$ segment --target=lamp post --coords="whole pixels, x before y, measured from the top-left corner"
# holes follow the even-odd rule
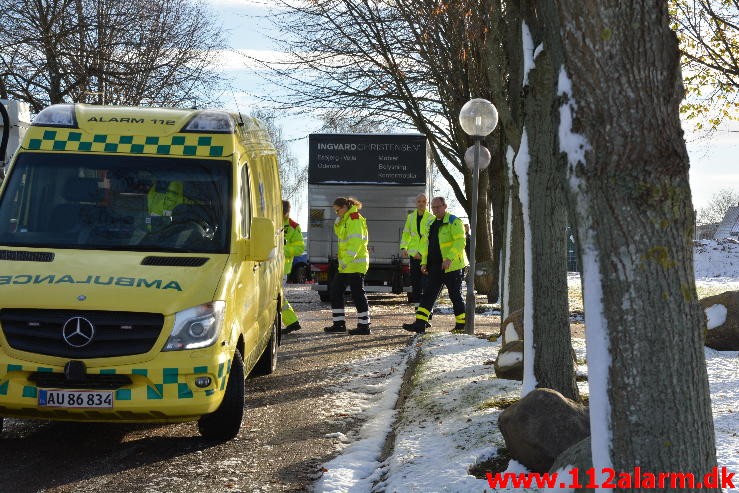
[[[465,151],[465,161],[467,165],[473,172],[470,224],[470,253],[465,314],[465,330],[467,334],[474,334],[474,321],[475,299],[474,284],[476,264],[475,256],[476,244],[477,209],[479,180],[479,169],[485,169],[489,165],[491,156],[488,149],[480,145],[481,140],[492,132],[498,124],[498,112],[494,105],[485,99],[477,98],[469,101],[462,107],[459,117],[459,121],[463,131],[474,138],[474,145]]]

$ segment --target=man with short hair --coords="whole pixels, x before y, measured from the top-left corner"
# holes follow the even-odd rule
[[[419,246],[421,239],[421,232],[424,224],[433,220],[433,215],[427,210],[428,200],[425,193],[420,193],[415,197],[416,206],[416,210],[412,211],[407,217],[402,233],[400,245],[400,251],[403,258],[409,258],[410,274],[410,279],[412,289],[409,302],[413,303],[420,303],[422,296],[426,278],[421,272],[421,255],[419,251]]]
[[[427,275],[427,283],[420,303],[416,311],[416,320],[412,323],[402,324],[405,330],[424,334],[433,306],[441,291],[442,286],[446,286],[452,303],[455,316],[455,326],[451,331],[455,333],[463,333],[465,328],[465,306],[461,291],[464,269],[468,264],[465,248],[465,235],[462,220],[446,212],[447,206],[443,197],[434,197],[431,208],[434,218],[427,222],[424,227],[419,249],[421,256],[421,272]]]

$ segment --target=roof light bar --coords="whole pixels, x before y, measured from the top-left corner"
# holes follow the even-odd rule
[[[33,119],[32,126],[63,127],[78,128],[75,112],[75,104],[55,104],[45,108]]]
[[[228,112],[218,111],[201,111],[189,121],[182,131],[187,132],[214,133],[233,133],[235,128],[233,120]]]

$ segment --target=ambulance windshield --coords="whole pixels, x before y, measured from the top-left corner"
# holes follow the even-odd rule
[[[215,253],[227,253],[231,222],[229,202],[231,195],[230,165],[228,161],[127,156],[51,154],[21,153],[13,169],[0,203],[0,244],[8,246]]]

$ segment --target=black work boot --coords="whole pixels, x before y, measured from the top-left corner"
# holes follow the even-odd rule
[[[428,323],[420,319],[416,319],[413,323],[404,323],[402,327],[404,330],[420,334],[424,334],[426,327]]]
[[[298,321],[297,321],[290,324],[282,329],[282,333],[283,335],[291,333],[301,329],[301,327]]]
[[[330,333],[344,333],[347,331],[345,321],[341,321],[339,322],[335,322],[330,326],[324,327],[324,331]]]
[[[456,334],[464,334],[466,331],[465,326],[466,328],[466,323],[456,323],[455,326],[450,332]]]
[[[355,329],[351,329],[347,332],[351,335],[370,335],[371,333],[370,326],[371,325],[367,324],[358,323],[356,328]]]

